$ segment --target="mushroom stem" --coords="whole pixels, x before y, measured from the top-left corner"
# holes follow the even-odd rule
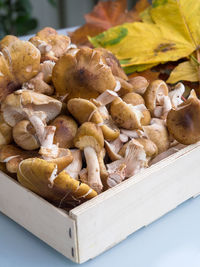
[[[103,187],[100,176],[100,168],[97,155],[94,149],[93,148],[88,146],[84,148],[84,154],[86,159],[88,174],[88,183],[91,187],[92,188],[98,193],[100,193],[101,192]]]
[[[102,103],[100,104],[104,106],[110,103],[119,96],[118,95],[116,92],[109,90],[107,90],[105,91],[100,95],[96,98],[96,101]]]
[[[64,169],[73,179],[78,180],[78,176],[80,171],[81,171],[82,167],[82,160],[81,151],[77,149],[73,149],[75,150],[71,150],[72,156],[73,156],[73,160],[71,164],[70,164]]]

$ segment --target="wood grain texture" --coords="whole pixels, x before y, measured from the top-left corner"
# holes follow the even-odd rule
[[[132,233],[140,228],[149,224],[173,209],[178,205],[190,198],[199,194],[200,190],[200,170],[199,166],[200,150],[200,145],[196,144],[187,147],[166,159],[143,171],[139,174],[127,180],[113,188],[103,193],[97,197],[70,211],[70,216],[76,220],[77,228],[79,258],[79,262],[82,263],[94,257],[118,243]]]
[[[71,260],[77,262],[78,260],[77,250],[76,233],[75,224],[74,220],[69,217],[65,212],[55,207],[46,201],[30,191],[24,188],[11,178],[0,171],[0,211],[18,223],[32,233]]]

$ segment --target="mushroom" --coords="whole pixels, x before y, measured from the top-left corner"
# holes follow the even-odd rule
[[[74,139],[74,143],[76,147],[84,151],[84,154],[86,159],[88,175],[88,185],[92,188],[98,193],[100,193],[101,192],[103,187],[100,176],[100,169],[98,159],[98,154],[102,149],[104,145],[104,140],[103,135],[101,129],[98,125],[95,124],[90,122],[84,122],[79,128],[75,138]]]
[[[2,113],[0,113],[0,145],[9,144],[11,143],[13,139],[12,136],[12,128],[4,121]]]
[[[199,124],[200,118],[200,101],[196,98],[192,97],[188,99],[183,103],[176,108],[178,109],[171,109],[167,117],[167,127],[172,136],[179,142],[183,144],[187,145],[195,143],[200,140],[200,122]]]
[[[118,92],[119,96],[124,96],[125,94],[133,92],[133,86],[127,81],[119,77],[117,77],[115,76],[116,81],[118,81],[120,83],[121,87],[122,88],[119,88]]]
[[[112,117],[112,118],[117,125],[119,127],[124,128],[129,130],[140,129],[142,126],[142,118],[146,125],[146,117],[144,117],[144,111],[147,110],[144,104],[140,105],[134,106],[125,102],[120,98],[116,98],[111,104],[110,109],[110,113]],[[150,116],[146,112],[145,115]]]
[[[55,99],[45,95],[41,94],[28,90],[18,90],[11,94],[6,97],[2,104],[2,110],[4,119],[9,125],[13,127],[18,122],[22,120],[27,118],[27,113],[31,111],[32,112],[38,116],[43,117],[46,121],[47,122],[53,119],[59,114],[61,110],[62,104],[61,102]]]
[[[154,117],[166,119],[167,114],[171,108],[171,103],[170,99],[168,95],[168,88],[165,82],[161,80],[155,80],[149,85],[144,95],[145,102],[147,107],[151,113],[152,116]]]
[[[136,76],[138,77],[134,77],[129,79],[129,83],[132,85],[133,91],[134,92],[139,94],[142,95],[144,94],[146,90],[149,85],[149,83],[146,78],[141,76]]]
[[[136,138],[135,140],[142,145],[146,154],[147,160],[148,161],[153,158],[158,154],[158,149],[155,143],[150,140],[151,139],[143,138]],[[120,150],[118,154],[123,157],[125,156],[125,153],[130,141],[124,145]]]
[[[151,119],[151,115],[149,111],[145,106],[145,104],[144,100],[142,96],[136,93],[132,92],[125,95],[124,96],[122,99],[123,99],[123,101],[130,105],[136,106],[143,107],[143,112],[142,110],[143,117],[141,119],[141,124],[144,125],[148,125],[150,123]]]
[[[33,37],[28,41],[30,42],[38,48],[41,54],[41,60],[42,62],[48,60],[56,61],[59,58],[64,54],[66,53],[70,46],[70,38],[67,36],[58,34],[56,30],[52,28],[48,27],[44,28],[40,31]]]
[[[22,89],[33,90],[35,92],[36,92],[47,95],[52,95],[54,92],[54,87],[48,84],[44,81],[44,76],[43,72],[39,72],[36,76],[29,81],[25,83],[22,85]]]
[[[98,157],[99,166],[100,170],[100,174],[101,180],[105,191],[106,188],[107,190],[107,183],[108,173],[105,165],[104,160],[106,154],[106,150],[104,148],[98,153],[97,157]]]
[[[75,149],[71,150],[71,151],[73,158],[73,160],[71,164],[70,164],[64,169],[70,176],[71,177],[74,179],[78,180],[79,172],[81,171],[82,167],[82,158],[81,151],[78,149]]]
[[[147,126],[143,126],[143,130],[147,138],[148,138],[153,142],[154,142],[158,149],[158,153],[161,153],[169,148],[170,143],[169,139],[169,135],[167,129],[163,120],[157,119],[155,119],[155,118],[151,120],[151,124]]]
[[[170,91],[168,95],[169,95],[170,101],[171,99],[172,108],[177,108],[177,106],[181,104],[182,102],[183,104],[183,100],[181,98],[185,91],[185,87],[182,83],[178,83],[173,90]]]
[[[1,49],[0,50],[0,101],[4,100],[7,95],[11,93],[15,90],[19,88],[25,82],[26,82],[32,78],[38,73],[40,66],[40,53],[37,48],[29,42],[26,41],[22,41],[15,37],[6,37],[1,40],[0,45]]]
[[[124,80],[128,80],[128,78],[121,66],[120,63],[113,53],[112,53],[106,49],[102,48],[95,48],[95,50],[100,51],[102,55],[102,57],[105,61],[107,65],[111,68],[113,75],[118,77]]]
[[[109,66],[104,63],[101,56],[101,52],[88,48],[80,48],[76,54],[72,55],[68,53],[64,55],[59,59],[54,68],[52,78],[56,91],[60,95],[64,95],[68,94],[67,100],[79,97],[87,99],[95,98],[101,93],[108,89],[111,90],[115,90],[116,86],[118,87],[118,84],[115,79]]]
[[[119,135],[119,130],[114,124],[104,104],[101,104],[100,100],[103,101],[108,101],[106,97],[105,98],[105,99],[98,98],[92,102],[88,100],[80,98],[76,98],[72,99],[69,100],[67,105],[68,109],[73,116],[77,119],[79,123],[83,123],[89,121],[90,121],[99,125],[103,131],[104,137],[108,141],[116,139]]]
[[[73,140],[76,134],[78,127],[76,122],[69,116],[63,115],[61,115],[59,116],[51,122],[51,126],[52,125],[56,127],[56,130],[54,136],[54,144],[58,144],[60,148],[70,148],[74,147]]]
[[[18,180],[23,186],[27,188],[48,200],[60,206],[61,204],[65,207],[70,200],[74,198],[78,200],[78,199],[83,200],[90,199],[96,196],[98,194],[87,185],[80,182],[74,179],[65,171],[63,171],[57,174],[57,168],[56,164],[37,158],[31,158],[25,160],[20,163],[17,174]]]
[[[34,150],[39,148],[40,146],[39,141],[36,135],[36,132],[30,121],[26,120],[21,120],[23,121],[19,121],[13,128],[13,138],[16,144],[22,148],[26,150]]]
[[[147,166],[146,163],[146,154],[143,147],[140,143],[133,139],[129,143],[126,149],[124,157],[109,164],[107,164],[107,170],[109,175],[107,181],[108,187],[112,187],[123,181],[126,178],[128,178],[134,175]]]
[[[118,153],[123,146],[124,143],[128,141],[128,137],[126,140],[125,138],[125,141],[121,139],[121,134],[118,138],[111,142],[107,142],[105,139],[105,148],[108,155],[111,161],[113,161],[121,159],[121,157]]]
[[[50,83],[52,80],[52,75],[53,69],[55,65],[55,62],[54,62],[50,60],[48,60],[44,61],[44,62],[40,64],[40,72],[44,73],[43,74],[43,79],[45,83]]]
[[[13,145],[2,145],[0,149],[0,162],[6,164],[6,169],[7,167],[8,172],[13,173],[17,173],[17,170],[20,162],[25,159],[35,156],[37,156],[37,152],[30,151],[32,152],[24,151],[22,150]]]

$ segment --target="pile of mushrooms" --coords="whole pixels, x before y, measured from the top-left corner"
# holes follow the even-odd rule
[[[143,77],[139,76],[129,79],[122,69],[114,55],[104,49],[95,49],[71,45],[70,38],[59,34],[52,28],[45,28],[28,41],[22,41],[13,36],[7,36],[0,41],[0,98],[1,102],[0,125],[0,169],[19,181],[24,186],[54,204],[65,209],[73,207],[91,198],[133,176],[139,172],[187,145],[198,142],[200,138],[200,102],[193,89],[186,100],[183,96],[185,89],[182,83],[177,84],[174,88],[169,88],[163,80],[156,80],[150,83]]]

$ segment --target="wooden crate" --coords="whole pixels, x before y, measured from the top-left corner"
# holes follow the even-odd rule
[[[190,198],[194,197],[200,193],[200,168],[199,164],[200,152],[200,143],[187,147],[136,175],[113,188],[101,194],[95,198],[71,210],[69,214],[55,207],[35,194],[24,188],[11,178],[1,172],[0,175],[0,210],[8,216],[71,260],[78,263],[82,263],[98,255],[121,241],[140,228],[149,224],[168,212],[175,208],[180,204]]]

